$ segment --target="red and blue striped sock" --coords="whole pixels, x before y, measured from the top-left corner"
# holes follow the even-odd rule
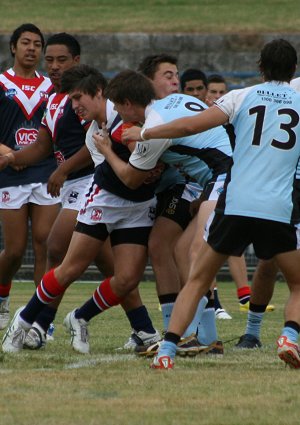
[[[81,307],[75,312],[75,317],[78,319],[82,318],[86,321],[88,321],[95,316],[112,307],[116,305],[120,304],[123,298],[118,297],[113,291],[110,283],[111,277],[101,282],[99,286],[95,291],[91,299],[90,299]]]
[[[37,288],[35,293],[24,309],[20,315],[22,319],[28,323],[33,323],[46,304],[50,304],[55,298],[64,292],[66,288],[60,285],[54,274],[54,269],[52,269],[44,275],[40,283]]]
[[[247,286],[242,287],[237,289],[237,294],[239,301],[241,304],[245,304],[250,300],[251,288],[251,287],[247,285]]]

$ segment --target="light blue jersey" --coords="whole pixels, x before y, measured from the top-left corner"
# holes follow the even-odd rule
[[[158,139],[142,142],[138,142],[135,149],[130,158],[129,162],[136,168],[144,170],[148,170],[153,169],[159,159],[179,169],[181,173],[185,174],[194,179],[203,187],[211,177],[215,178],[221,175],[225,176],[231,162],[232,151],[227,133],[223,127],[218,127],[195,135],[173,139]],[[147,107],[145,113],[146,118],[144,128],[149,128],[161,124],[169,122],[181,117],[195,115],[208,108],[204,103],[193,97],[181,94],[173,94],[165,98],[157,101]]]
[[[219,199],[217,208],[224,211],[225,215],[238,215],[272,220],[287,223],[299,221],[298,212],[299,199],[296,199],[296,193],[293,189],[297,165],[300,153],[300,126],[299,122],[300,110],[300,94],[295,92],[287,83],[267,82],[250,88],[231,91],[215,103],[229,117],[229,121],[234,126],[236,137],[232,168],[224,192]]]

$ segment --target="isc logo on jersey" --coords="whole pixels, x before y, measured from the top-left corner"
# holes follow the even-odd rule
[[[29,128],[19,128],[15,134],[15,139],[18,146],[26,146],[34,142],[35,142],[36,138],[37,138],[38,130],[37,130],[33,128],[27,129]]]
[[[22,85],[22,91],[26,92],[30,91],[28,92],[35,92],[36,88],[35,86],[26,85]]]

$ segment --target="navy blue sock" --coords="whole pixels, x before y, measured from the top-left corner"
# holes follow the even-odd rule
[[[169,332],[167,331],[164,337],[164,340],[167,341],[171,342],[176,345],[177,345],[180,340],[180,336],[179,335],[172,332]]]
[[[95,302],[93,297],[91,297],[87,302],[78,309],[76,310],[75,314],[75,318],[79,319],[82,318],[87,322],[91,320],[92,318],[96,316],[102,312],[99,308]]]
[[[37,317],[35,320],[42,328],[46,333],[50,325],[54,320],[57,312],[57,309],[55,308],[51,308],[50,306],[46,305],[39,315]]]
[[[220,308],[221,310],[222,308],[222,306],[219,299],[218,294],[218,289],[216,288],[214,288],[214,309],[216,310]]]
[[[126,313],[127,316],[131,326],[136,332],[143,331],[152,334],[156,332],[153,326],[147,310],[145,306],[144,305],[134,309],[133,309],[127,312]]]
[[[45,304],[40,301],[35,292],[33,296],[23,310],[20,315],[23,320],[30,324],[32,324],[40,313],[44,308]]]

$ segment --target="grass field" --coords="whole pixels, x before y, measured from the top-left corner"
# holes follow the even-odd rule
[[[95,284],[87,283],[76,283],[67,293],[60,308],[56,324],[55,341],[49,343],[45,350],[36,352],[24,351],[16,355],[0,354],[1,397],[0,406],[0,423],[4,425],[149,425],[188,425],[192,423],[220,425],[286,425],[299,423],[299,408],[300,398],[297,388],[299,384],[299,372],[287,368],[276,356],[275,342],[283,323],[283,306],[287,296],[287,289],[284,283],[277,283],[274,297],[275,311],[266,315],[262,332],[263,349],[256,351],[237,351],[234,347],[238,337],[243,333],[247,314],[238,311],[234,285],[230,283],[219,284],[219,291],[224,304],[233,317],[231,321],[218,321],[219,336],[225,343],[225,354],[223,358],[214,358],[207,356],[188,359],[177,359],[174,371],[167,372],[149,370],[149,360],[136,358],[134,354],[115,349],[122,346],[129,335],[129,327],[120,308],[116,308],[94,319],[90,324],[91,344],[91,354],[86,356],[73,353],[61,323],[66,313],[83,302],[93,291]],[[141,285],[142,296],[149,309],[156,326],[161,330],[162,322],[153,283],[148,282]],[[31,283],[15,283],[12,292],[12,310],[27,301],[33,290]]]
[[[11,32],[17,25],[27,21],[37,24],[45,32],[56,32],[62,30],[87,33],[94,32],[167,32],[250,33],[255,34],[259,32],[298,32],[300,27],[299,0],[245,0],[241,1],[237,0],[149,0],[87,0],[83,2],[79,0],[69,0],[65,2],[58,0],[32,0],[26,3],[22,0],[0,0],[0,32]]]
[[[239,336],[244,333],[246,314],[239,312],[233,283],[219,284],[220,298],[234,319],[230,321],[218,321],[219,336],[225,343],[225,354],[223,358],[201,357],[190,359],[177,359],[174,372],[149,371],[149,362],[123,350],[116,350],[129,338],[130,330],[121,308],[116,308],[94,319],[90,324],[91,354],[86,356],[77,354],[72,350],[62,325],[64,315],[90,296],[96,284],[78,283],[70,288],[63,301],[56,321],[55,340],[43,350],[35,352],[24,351],[16,355],[0,354],[0,425],[229,425],[298,425],[300,396],[298,392],[299,372],[286,368],[276,355],[275,342],[283,324],[283,310],[288,291],[284,283],[277,283],[273,301],[276,306],[275,312],[266,314],[261,336],[263,348],[257,351],[238,351],[233,348]],[[9,33],[17,26],[26,21],[35,23],[45,32],[63,31],[88,33],[97,32],[195,32],[221,33],[300,32],[299,0],[227,0],[150,0],[89,0],[85,1],[33,0],[26,3],[22,0],[0,0],[0,33]],[[163,329],[153,282],[141,284],[142,296],[158,329]],[[27,302],[33,291],[33,284],[17,282],[11,291],[12,311]]]

